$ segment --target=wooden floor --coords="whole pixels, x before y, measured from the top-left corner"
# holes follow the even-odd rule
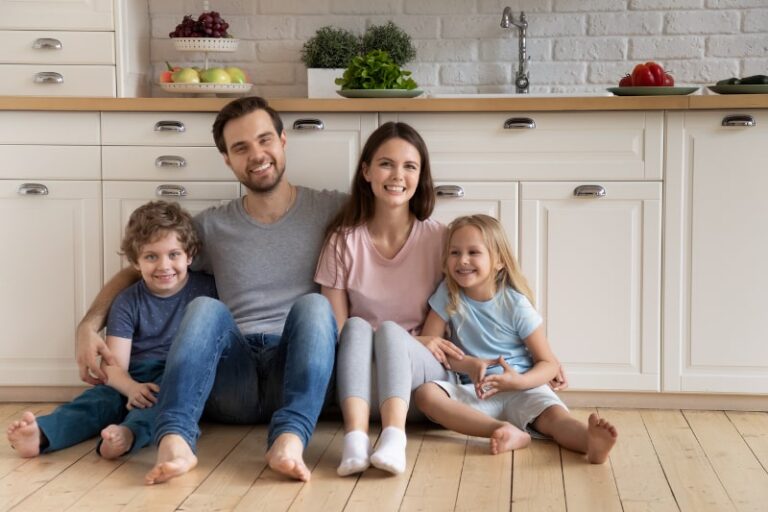
[[[163,485],[146,487],[141,480],[154,461],[154,449],[147,449],[126,460],[106,461],[95,455],[93,441],[34,459],[20,459],[5,442],[0,448],[0,510],[29,511],[62,510],[219,511],[415,511],[624,511],[767,511],[768,503],[768,413],[704,411],[600,409],[600,413],[619,427],[620,439],[608,463],[598,466],[587,465],[581,456],[558,448],[553,443],[538,441],[515,454],[487,455],[487,441],[420,425],[408,429],[408,467],[405,474],[395,478],[372,468],[359,478],[339,478],[334,472],[340,456],[343,433],[338,422],[321,422],[305,454],[312,471],[312,482],[306,484],[285,480],[265,467],[266,428],[205,424],[199,446],[200,464],[193,472]],[[53,404],[0,404],[0,419],[5,425],[27,407],[40,414],[52,410]],[[591,410],[579,409],[573,412],[584,419]]]

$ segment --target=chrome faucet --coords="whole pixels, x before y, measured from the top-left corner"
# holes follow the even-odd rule
[[[528,64],[531,57],[527,55],[526,42],[526,35],[528,24],[525,14],[521,11],[519,21],[515,21],[511,8],[507,6],[503,11],[501,25],[502,28],[510,28],[511,24],[519,29],[519,50],[518,54],[519,62],[517,71],[515,77],[515,83],[516,93],[521,94],[525,94],[529,93],[529,77]]]

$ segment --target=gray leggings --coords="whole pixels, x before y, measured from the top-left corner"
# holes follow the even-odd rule
[[[337,355],[337,379],[339,402],[350,397],[362,398],[370,405],[378,397],[379,408],[387,398],[399,397],[409,404],[411,391],[423,384],[432,380],[452,380],[450,374],[435,358],[430,351],[395,322],[385,320],[374,333],[372,326],[366,321],[357,317],[347,319],[341,333]],[[378,419],[378,407],[370,413]]]

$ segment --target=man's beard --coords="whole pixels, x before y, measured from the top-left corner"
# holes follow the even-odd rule
[[[258,193],[269,193],[276,189],[281,182],[285,171],[285,166],[281,170],[277,171],[275,182],[264,185],[259,186],[255,185],[250,182],[246,180],[241,180],[240,183],[248,189],[253,192]]]

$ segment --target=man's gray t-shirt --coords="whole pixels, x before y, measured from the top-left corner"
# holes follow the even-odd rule
[[[215,276],[219,297],[228,306],[243,334],[265,333],[280,334],[291,306],[301,295],[319,291],[313,278],[326,226],[347,197],[336,191],[320,191],[296,186],[297,192],[295,203],[284,216],[273,224],[262,224],[252,219],[244,209],[242,198],[235,199],[224,205],[210,208],[197,215],[194,220],[204,248],[193,262],[193,268],[211,273]]]

